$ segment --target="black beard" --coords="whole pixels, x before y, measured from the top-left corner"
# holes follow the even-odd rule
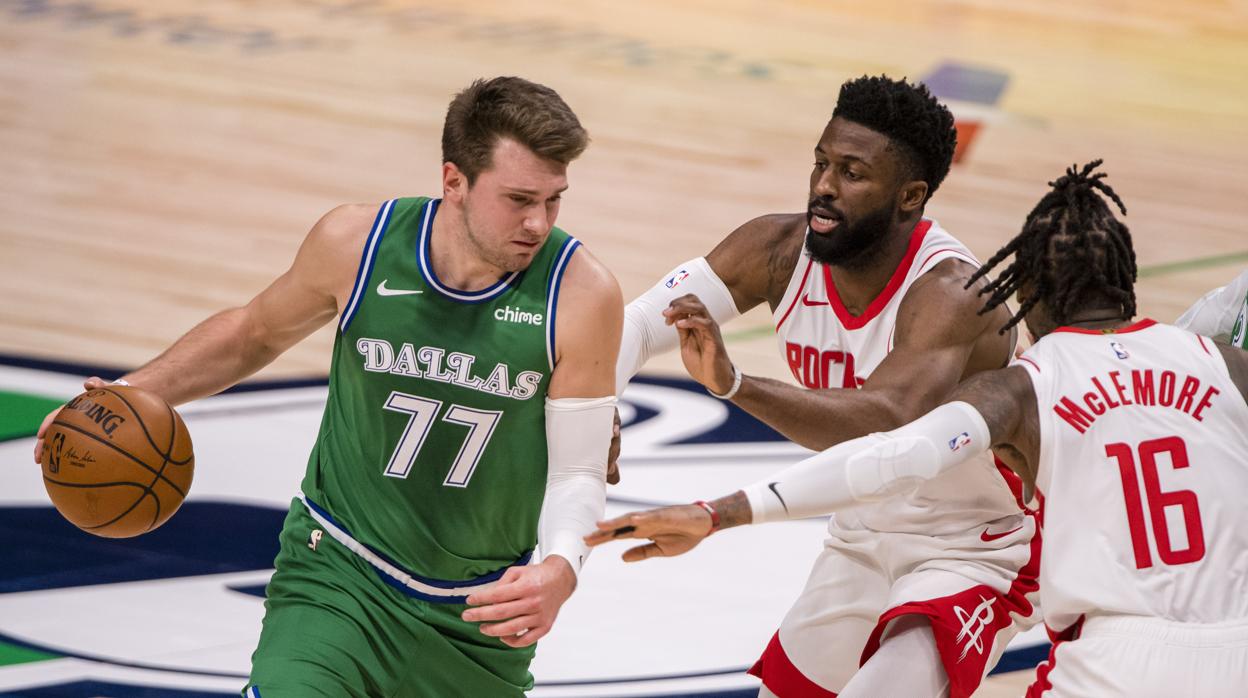
[[[864,268],[870,264],[875,253],[888,239],[888,233],[892,223],[893,213],[891,207],[882,207],[850,225],[842,223],[843,229],[825,235],[808,230],[805,242],[805,248],[813,260],[819,263],[853,270]],[[812,214],[808,210],[808,224]]]

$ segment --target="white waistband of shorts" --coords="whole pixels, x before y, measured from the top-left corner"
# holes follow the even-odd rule
[[[1186,623],[1151,617],[1121,615],[1087,616],[1079,638],[1109,635],[1151,640],[1189,647],[1224,647],[1230,645],[1248,645],[1248,618],[1218,623]]]
[[[397,586],[401,587],[413,594],[432,600],[460,600],[476,592],[491,588],[501,575],[501,571],[491,575],[494,579],[482,582],[466,581],[463,585],[437,580],[420,579],[388,561],[366,546],[360,543],[328,516],[311,504],[306,496],[301,493],[299,497],[308,512],[333,539],[366,561]],[[522,560],[519,564],[525,564],[528,560]]]

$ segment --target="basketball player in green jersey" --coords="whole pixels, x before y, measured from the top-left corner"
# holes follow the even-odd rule
[[[553,90],[515,77],[475,82],[452,100],[443,129],[442,199],[412,198],[334,208],[312,228],[290,268],[244,307],[223,311],[197,326],[153,361],[121,379],[177,404],[216,393],[253,373],[326,322],[337,323],[326,410],[302,487],[285,522],[246,696],[518,696],[533,685],[528,669],[536,641],[547,633],[573,588],[587,549],[581,540],[604,510],[606,465],[614,412],[614,372],[624,310],[618,285],[606,268],[555,225],[568,166],[589,140],[574,114]]]
[[[1174,325],[1207,336],[1239,348],[1248,349],[1248,270],[1244,270],[1226,286],[1210,291],[1180,316]]]

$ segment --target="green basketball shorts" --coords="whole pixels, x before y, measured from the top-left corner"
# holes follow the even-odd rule
[[[263,627],[244,696],[260,698],[307,698],[312,696],[374,698],[481,696],[520,696],[534,684],[528,669],[536,647],[512,648],[479,632],[478,624],[462,621],[462,595],[451,602],[424,598],[384,574],[329,533],[343,534],[325,512],[296,498],[283,526],[275,573],[267,586]]]

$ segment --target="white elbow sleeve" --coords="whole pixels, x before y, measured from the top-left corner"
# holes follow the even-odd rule
[[[966,402],[954,402],[940,406],[919,419],[891,432],[873,434],[836,445],[744,490],[750,502],[755,523],[825,515],[856,503],[878,501],[912,490],[924,481],[988,449],[991,445],[989,429],[981,414]]]
[[[547,485],[539,523],[538,537],[542,560],[554,554],[564,557],[578,574],[589,551],[582,538],[593,530],[605,511],[606,466],[612,431],[616,401],[613,396],[586,399],[578,398],[547,399],[545,409],[548,461]]]
[[[991,446],[989,429],[981,414],[970,404],[959,401],[942,405],[920,418],[895,430],[877,435],[881,437],[874,445],[851,456],[845,465],[851,493],[857,501],[878,501],[915,488],[920,484],[986,450]]]
[[[728,288],[712,269],[702,256],[679,265],[661,281],[626,306],[622,338],[616,377],[617,394],[621,394],[631,379],[652,356],[674,349],[678,343],[678,336],[674,327],[666,325],[662,312],[675,299],[686,294],[694,294],[701,300],[715,320],[722,325],[739,314],[734,300]]]

